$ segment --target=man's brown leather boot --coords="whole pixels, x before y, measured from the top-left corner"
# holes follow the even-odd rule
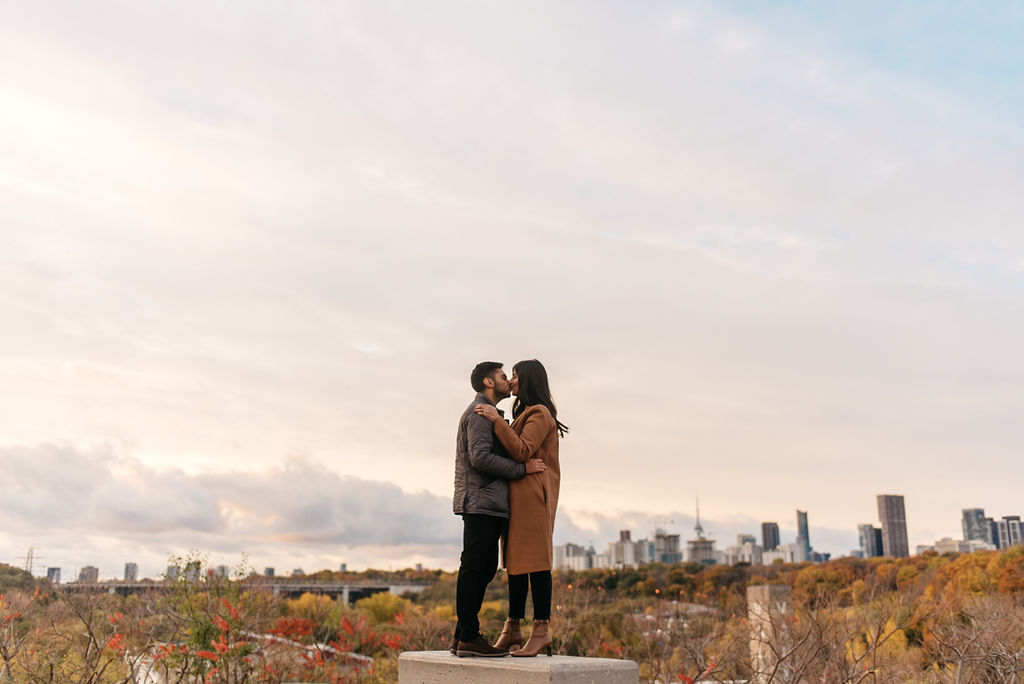
[[[471,656],[482,657],[501,657],[509,655],[508,649],[498,649],[492,646],[485,640],[483,636],[479,636],[470,641],[464,641],[460,640],[458,646],[456,654],[459,657],[467,657]]]

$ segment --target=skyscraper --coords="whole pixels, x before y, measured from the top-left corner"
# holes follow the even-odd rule
[[[124,582],[136,582],[138,575],[138,567],[136,563],[132,562],[126,562],[124,570]]]
[[[1020,516],[1004,516],[997,524],[999,543],[999,548],[1003,549],[1024,543],[1024,523],[1022,523]]]
[[[860,541],[860,547],[864,558],[881,557],[883,554],[883,547],[882,530],[870,524],[862,524],[858,526],[858,533]]]
[[[962,509],[962,518],[963,540],[967,541],[974,540],[985,541],[991,543],[990,532],[984,523],[985,517],[984,509],[980,508],[972,508],[970,509]]]
[[[761,526],[762,530],[762,546],[765,551],[770,551],[776,549],[780,544],[779,528],[777,522],[763,522]]]
[[[810,560],[810,554],[811,546],[809,540],[808,519],[806,511],[797,510],[797,538],[796,542],[797,548],[797,562],[804,562]]]
[[[909,556],[909,545],[907,531],[904,497],[900,495],[891,495],[883,494],[877,496],[878,513],[882,528],[883,547],[884,555],[888,557],[904,558]]]
[[[988,536],[987,539],[995,548],[1001,548],[999,542],[999,527],[997,522],[991,517],[985,517],[982,522],[983,529]]]

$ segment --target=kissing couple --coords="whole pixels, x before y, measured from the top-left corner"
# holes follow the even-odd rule
[[[450,652],[460,657],[537,656],[543,649],[550,657],[553,639],[549,627],[551,608],[553,555],[552,538],[560,484],[559,441],[569,429],[558,420],[545,368],[537,359],[516,362],[509,379],[500,362],[480,362],[472,371],[469,382],[477,394],[461,416],[457,438],[453,506],[454,513],[463,518],[463,546],[457,580],[456,599],[457,622]],[[494,577],[498,566],[499,549],[508,576],[509,612],[500,636],[492,646],[481,634],[478,616],[488,584]],[[521,628],[528,593],[532,594],[534,614],[530,639],[525,641]],[[511,426],[496,404],[514,394]]]

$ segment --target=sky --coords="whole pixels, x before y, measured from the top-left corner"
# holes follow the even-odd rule
[[[1019,3],[813,2],[265,2],[0,3],[0,561],[18,565],[33,547],[36,575],[60,566],[66,579],[88,564],[115,578],[131,560],[144,576],[159,576],[170,557],[197,550],[215,563],[277,569],[457,567],[462,524],[450,511],[457,418],[473,398],[468,372],[480,360],[541,359],[569,434],[561,444],[562,484],[555,541],[605,546],[628,527],[638,539],[661,527],[690,538],[699,495],[701,521],[721,549],[766,521],[779,521],[783,542],[795,540],[795,510],[807,510],[813,547],[840,556],[857,546],[856,525],[877,522],[876,494],[904,494],[911,547],[961,535],[960,509],[979,506],[995,517],[1023,514],[1024,226],[1024,10]]]

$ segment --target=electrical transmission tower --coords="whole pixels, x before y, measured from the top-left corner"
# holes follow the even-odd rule
[[[30,546],[27,551],[26,555],[18,559],[24,561],[24,570],[30,574],[33,574],[34,562],[44,560],[44,558],[35,554],[35,548]]]

